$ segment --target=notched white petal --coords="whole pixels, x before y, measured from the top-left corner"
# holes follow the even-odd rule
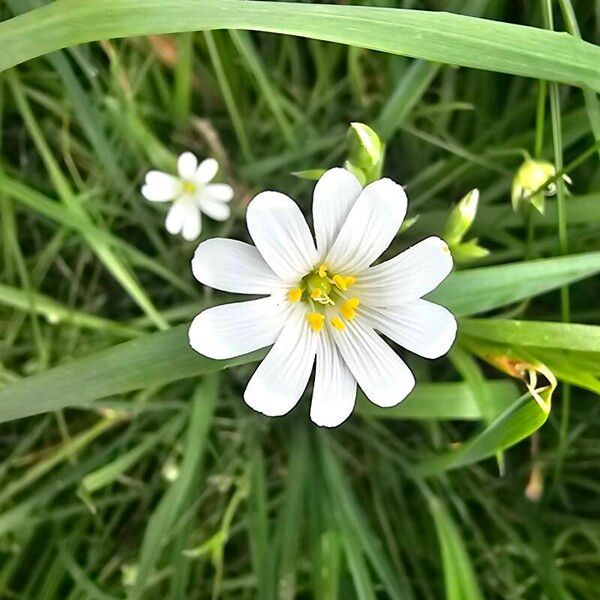
[[[325,261],[334,271],[355,274],[365,269],[383,253],[398,232],[407,210],[407,198],[403,188],[390,179],[385,178],[374,182],[365,187],[351,209]]]
[[[219,166],[217,161],[213,158],[209,158],[202,161],[193,175],[194,181],[199,184],[206,184],[213,180],[216,175],[218,171]]]
[[[181,178],[189,180],[194,176],[198,163],[196,156],[190,152],[183,152],[179,157],[177,163],[177,167],[179,175]]]
[[[317,425],[325,427],[336,427],[345,421],[351,414],[354,408],[356,396],[356,381],[344,361],[327,328],[325,328],[318,336],[315,377],[310,413],[311,420]]]
[[[141,190],[142,195],[149,201],[158,202],[166,202],[174,199],[181,193],[181,183],[178,178],[170,174],[154,170],[148,172],[145,177],[145,182]]]
[[[200,210],[194,207],[187,210],[184,223],[181,230],[181,234],[184,239],[188,241],[193,241],[197,239],[201,233],[202,223]]]
[[[230,217],[231,211],[229,205],[226,203],[218,200],[214,200],[205,196],[200,202],[200,208],[207,216],[217,221],[225,221]]]
[[[197,212],[198,209],[192,204],[185,200],[180,200],[173,203],[168,212],[165,222],[165,226],[168,232],[175,235],[179,234],[182,230],[190,212]]]
[[[343,358],[361,388],[369,400],[380,407],[391,407],[402,401],[412,390],[415,384],[414,378],[410,370],[404,362],[392,349],[369,325],[361,323],[360,317],[348,323],[342,332],[332,328],[332,334]]]
[[[204,356],[215,359],[225,359],[239,356],[270,345],[274,343],[282,328],[289,309],[280,298],[269,297],[248,301],[222,305],[207,309],[199,314],[192,323],[189,330],[189,342],[192,348]]]
[[[214,184],[208,184],[205,189],[206,193],[213,199],[217,201],[225,202],[229,202],[233,199],[234,195],[234,191],[232,187],[228,184],[222,183],[218,183]]]
[[[438,237],[432,236],[418,243],[392,259],[368,269],[357,281],[352,290],[365,304],[382,307],[400,305],[423,296],[437,287],[451,272],[453,264],[451,254],[446,243]]]
[[[364,307],[363,312],[376,329],[404,348],[425,358],[433,359],[438,358],[448,352],[455,340],[457,331],[456,319],[446,308],[422,299],[418,299],[402,305],[381,309]]]
[[[283,289],[283,283],[269,267],[256,248],[249,244],[235,240],[214,238],[204,241],[198,247],[192,260],[192,271],[197,280],[205,285],[228,292],[251,294],[270,294],[275,291]]]
[[[318,335],[311,331],[305,318],[306,311],[298,307],[293,312],[267,356],[258,367],[249,382],[244,394],[244,400],[251,408],[268,416],[280,416],[289,412],[299,401],[307,385],[314,362]]]
[[[250,203],[247,210],[247,223],[250,234],[261,254],[272,270],[283,280],[290,283],[295,283],[301,277],[314,268],[318,257],[312,236],[305,219],[297,204],[286,195],[276,192],[263,192],[255,197]]]
[[[321,257],[325,257],[331,247],[356,200],[362,191],[362,186],[356,177],[347,170],[340,168],[333,168],[324,173],[315,186],[313,197],[313,218],[317,248]]]

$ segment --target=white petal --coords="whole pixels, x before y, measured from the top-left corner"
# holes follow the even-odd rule
[[[332,335],[340,350],[342,356],[359,385],[369,400],[378,406],[385,407],[394,406],[403,400],[413,389],[415,382],[414,378],[409,368],[384,340],[369,326],[362,323],[360,317],[350,322],[346,322],[346,328],[342,331],[332,328]]]
[[[217,183],[215,184],[210,184],[206,186],[205,191],[210,197],[216,200],[224,202],[228,202],[232,200],[234,196],[234,190],[230,185],[222,183]]]
[[[214,220],[219,221],[225,221],[230,217],[231,211],[229,205],[223,201],[210,199],[205,196],[200,202],[200,208],[205,214]]]
[[[457,326],[455,318],[446,308],[422,299],[418,299],[402,305],[384,309],[366,307],[362,310],[374,327],[392,340],[408,350],[426,358],[433,359],[446,354],[454,342],[456,336]]]
[[[209,182],[214,178],[218,171],[219,166],[217,161],[213,158],[209,158],[202,161],[193,175],[194,181],[200,184],[205,184]]]
[[[173,203],[168,212],[166,217],[165,226],[168,232],[174,235],[179,234],[182,230],[187,218],[189,212],[193,211],[197,212],[197,208],[187,200],[178,200]]]
[[[163,202],[175,199],[181,192],[181,181],[176,177],[167,173],[153,170],[147,173],[145,179],[145,183],[141,190],[141,192],[147,200],[157,202]]]
[[[315,377],[310,413],[311,420],[319,426],[330,427],[338,426],[350,416],[354,408],[356,395],[356,381],[350,372],[330,334],[326,327],[318,336]]]
[[[255,197],[250,203],[247,210],[247,223],[249,231],[258,249],[273,271],[283,280],[290,283],[295,283],[308,272],[315,268],[318,256],[311,234],[305,219],[296,203],[286,195],[276,192],[263,192]]]
[[[244,394],[245,401],[251,408],[268,416],[279,416],[287,413],[297,404],[308,382],[314,362],[318,334],[311,331],[305,318],[306,311],[300,307],[293,311],[271,350],[259,366],[250,380]]]
[[[269,294],[276,290],[281,289],[283,285],[279,278],[274,274],[255,247],[240,241],[225,239],[209,239],[199,245],[192,260],[192,271],[197,280],[207,286],[228,292],[252,294]]]
[[[181,178],[189,180],[194,176],[198,163],[196,156],[190,152],[185,152],[180,155],[178,159],[177,166],[178,172]]]
[[[325,261],[333,272],[352,275],[358,273],[367,267],[382,254],[390,244],[400,228],[407,210],[407,197],[402,187],[386,177],[365,187],[351,209]]]
[[[320,256],[325,257],[336,238],[349,212],[362,190],[362,186],[353,174],[343,168],[334,168],[329,170],[320,178],[315,187],[313,195],[313,219],[317,246]]]
[[[195,241],[200,235],[202,226],[201,219],[201,213],[195,206],[187,211],[184,223],[181,232],[183,238],[188,241]]]
[[[189,330],[189,342],[192,348],[205,356],[215,359],[224,359],[242,355],[274,343],[284,324],[289,308],[279,297],[269,297],[248,301],[222,305],[207,309],[194,318]]]
[[[351,292],[361,299],[363,303],[373,306],[391,306],[403,304],[409,301],[419,298],[435,289],[450,273],[452,268],[452,259],[451,254],[446,243],[438,237],[432,236],[418,243],[392,259],[369,269],[359,277]]]

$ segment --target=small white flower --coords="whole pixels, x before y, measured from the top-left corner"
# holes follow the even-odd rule
[[[233,190],[230,185],[221,183],[210,183],[217,173],[219,166],[215,159],[209,158],[199,164],[195,155],[190,152],[185,152],[179,156],[177,164],[178,176],[155,170],[148,171],[141,192],[146,199],[153,202],[172,202],[165,221],[166,228],[172,235],[181,234],[183,238],[189,241],[197,239],[201,231],[201,212],[218,221],[226,221],[230,215],[229,201],[233,198]]]
[[[357,383],[372,403],[387,408],[403,400],[414,388],[414,376],[400,357],[382,340],[377,331],[409,350],[427,358],[436,358],[447,352],[456,337],[456,322],[449,310],[420,298],[438,286],[452,269],[452,259],[447,244],[437,237],[427,238],[396,257],[375,266],[370,266],[392,242],[402,223],[408,204],[403,188],[388,178],[379,180],[363,188],[349,171],[337,168],[327,171],[314,187],[313,210],[316,245],[301,210],[292,199],[278,192],[264,192],[255,197],[247,209],[247,226],[256,246],[228,239],[211,239],[200,244],[191,265],[195,276],[203,284],[229,292],[262,295],[267,297],[209,308],[195,318],[189,330],[190,344],[196,351],[211,358],[226,359],[274,344],[248,383],[244,397],[250,407],[269,416],[284,415],[296,405],[306,387],[316,358],[316,369],[310,417],[319,426],[337,426],[354,410]]]

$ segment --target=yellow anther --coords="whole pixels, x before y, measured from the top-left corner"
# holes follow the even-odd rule
[[[351,298],[345,302],[341,305],[340,310],[341,314],[348,320],[354,319],[356,315],[356,311],[355,309],[359,306],[360,302],[358,298]]]
[[[332,325],[332,326],[341,331],[345,329],[345,325],[342,320],[338,317],[333,317],[330,321]]]
[[[313,289],[310,293],[310,295],[313,300],[317,300],[321,298],[322,294],[322,290],[317,288],[318,289]]]
[[[300,288],[296,288],[289,291],[288,296],[289,301],[292,302],[296,303],[300,301],[301,299],[302,294],[302,290]]]
[[[314,332],[318,332],[322,330],[324,325],[325,316],[323,314],[315,312],[307,313],[306,319],[309,325]]]
[[[347,290],[347,286],[345,280],[345,278],[339,275],[335,275],[333,278],[334,283],[340,290],[345,291]]]
[[[323,264],[319,266],[318,270],[318,274],[321,278],[325,278],[327,276],[328,266],[325,264]]]
[[[336,287],[342,291],[348,291],[346,290],[356,282],[356,278],[352,276],[345,277],[340,275],[335,275],[332,280]]]

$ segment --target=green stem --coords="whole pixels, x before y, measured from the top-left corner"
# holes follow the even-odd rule
[[[562,139],[559,89],[557,83],[551,83],[550,88],[550,104],[552,131],[554,161],[557,173],[563,169]],[[566,450],[569,427],[570,413],[570,385],[563,385],[558,454],[554,474],[554,487],[559,478]],[[559,246],[561,255],[566,255],[568,251],[568,238],[564,183],[562,177],[556,180]],[[570,322],[570,307],[569,286],[564,286],[560,288],[561,310],[561,321]],[[542,7],[544,26],[548,29],[553,30],[552,5],[551,0],[543,0]]]

